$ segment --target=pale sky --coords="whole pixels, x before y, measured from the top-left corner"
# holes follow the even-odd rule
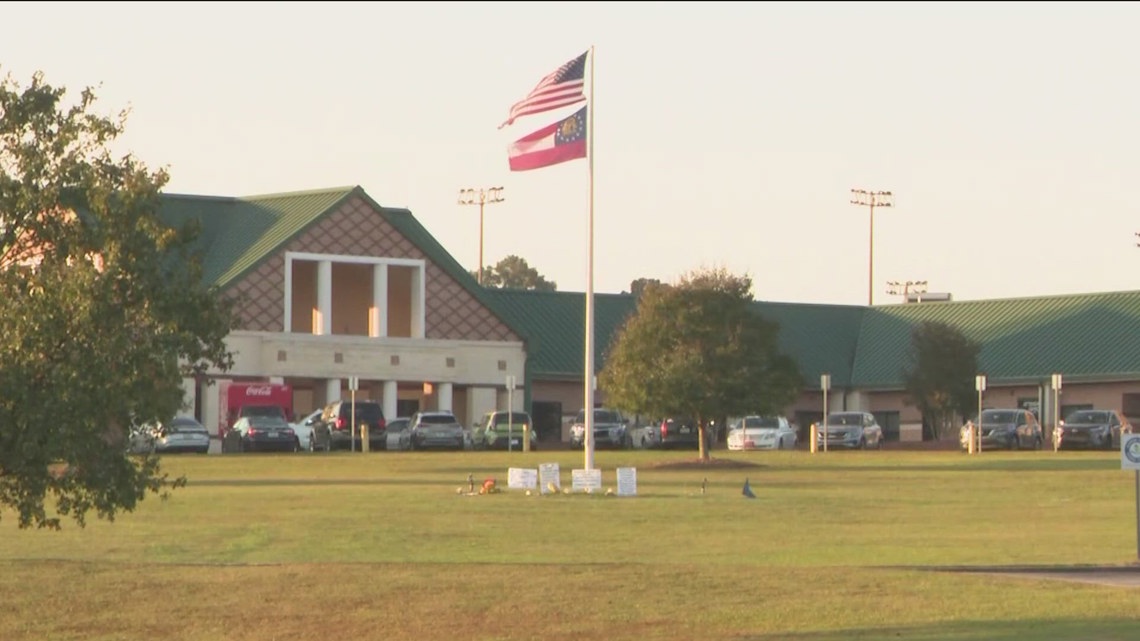
[[[505,202],[485,208],[485,263],[517,253],[565,292],[586,290],[589,164],[584,159],[526,172],[508,171],[507,144],[574,112],[580,105],[526,117],[499,131],[511,105],[556,67],[594,46],[595,292],[621,292],[639,276],[669,281],[696,268],[721,267],[752,276],[757,300],[865,305],[868,287],[868,210],[849,204],[851,188],[893,191],[896,207],[875,211],[875,304],[901,300],[886,294],[887,281],[926,280],[930,292],[951,292],[957,300],[1137,289],[1140,278],[1136,184],[1140,171],[1140,37],[1140,6],[1129,3],[553,3],[203,3],[4,3],[0,72],[26,84],[37,69],[72,94],[96,85],[100,112],[132,109],[122,145],[152,167],[170,168],[169,192],[237,196],[359,184],[382,205],[407,207],[460,263],[473,270],[478,261],[478,208],[456,204],[462,187],[504,187]]]

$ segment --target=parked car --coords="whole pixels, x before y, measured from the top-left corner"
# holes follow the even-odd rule
[[[825,425],[817,427],[817,445],[819,450],[836,448],[851,449],[881,449],[883,438],[882,429],[872,413],[861,411],[831,412],[826,419]]]
[[[320,418],[313,424],[312,450],[329,451],[339,449],[362,451],[362,431],[366,431],[370,451],[385,449],[387,444],[386,421],[381,406],[377,401],[365,400],[350,401],[338,400],[327,405],[323,408]],[[354,431],[352,422],[354,417],[356,424]]]
[[[537,450],[538,437],[529,414],[521,411],[494,411],[485,413],[475,428],[472,438],[476,447],[488,449],[511,450],[522,451],[524,434],[529,432],[529,445],[531,450]]]
[[[650,420],[648,422],[641,424],[630,426],[628,430],[630,435],[631,441],[635,447],[642,449],[654,449],[659,447],[660,443],[660,421]]]
[[[323,410],[319,409],[314,411],[297,422],[290,423],[290,427],[294,430],[297,442],[297,446],[299,450],[303,450],[312,451],[313,447],[312,438],[313,428],[321,416]]]
[[[272,451],[285,451],[292,452],[298,450],[296,435],[285,419],[278,416],[255,416],[243,417],[237,421],[231,431],[238,451],[243,452]]]
[[[594,408],[592,417],[593,425],[594,449],[609,448],[632,448],[632,440],[628,431],[628,420],[624,418],[620,411],[614,409]],[[571,446],[577,448],[585,448],[585,427],[586,417],[585,410],[580,410],[571,426]]]
[[[399,451],[411,449],[410,438],[410,417],[398,417],[387,422],[386,433],[386,449],[390,451]]]
[[[1016,408],[1014,409],[987,409],[982,412],[980,421],[981,449],[1041,449],[1043,441],[1043,433],[1039,422],[1034,413],[1025,409]],[[968,451],[969,445],[971,421],[960,428],[960,446],[963,451]]]
[[[746,416],[730,424],[727,439],[727,446],[729,450],[751,450],[756,449],[771,450],[794,449],[797,444],[797,434],[785,416]]]
[[[694,419],[687,417],[666,417],[660,422],[658,430],[657,447],[664,449],[671,449],[680,447],[687,448],[699,448],[700,434],[697,423]],[[706,447],[710,448],[714,446],[717,441],[715,430],[710,426],[706,428]]]
[[[416,450],[432,448],[443,448],[461,450],[466,449],[468,434],[451,411],[426,411],[414,413],[410,420],[409,435],[410,449]]]
[[[130,451],[134,453],[171,453],[188,452],[204,454],[210,450],[210,436],[207,428],[194,418],[183,416],[164,422],[139,426],[131,430]]]
[[[1077,410],[1061,421],[1054,431],[1054,445],[1056,449],[1114,449],[1120,444],[1121,434],[1132,433],[1132,425],[1116,410],[1094,410]]]

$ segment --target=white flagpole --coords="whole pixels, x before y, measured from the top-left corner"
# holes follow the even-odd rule
[[[585,306],[585,352],[584,356],[585,394],[585,413],[584,434],[585,470],[594,470],[594,379],[594,303],[593,280],[594,252],[593,244],[594,234],[594,131],[595,127],[594,114],[594,48],[591,44],[589,56],[589,72],[590,76],[587,121],[588,195],[588,239],[587,282]]]

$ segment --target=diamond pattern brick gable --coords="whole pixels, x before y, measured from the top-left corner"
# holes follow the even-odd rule
[[[443,269],[431,262],[427,255],[396,229],[365,199],[353,197],[336,210],[320,218],[257,268],[234,283],[229,291],[242,296],[245,301],[240,314],[240,329],[273,332],[283,332],[282,312],[284,305],[284,255],[285,251],[397,258],[421,259],[426,261],[426,283],[425,336],[429,339],[516,341],[521,339],[504,323]]]
[[[238,296],[241,303],[237,306],[238,329],[251,331],[280,332],[284,331],[282,314],[284,307],[284,253],[273,255],[229,288],[226,293]]]

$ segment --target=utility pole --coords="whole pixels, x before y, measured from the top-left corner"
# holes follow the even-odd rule
[[[460,189],[459,194],[458,205],[479,205],[479,262],[477,272],[477,282],[482,285],[482,276],[484,269],[483,257],[484,235],[484,208],[486,204],[500,203],[504,201],[503,192],[504,187],[493,187],[488,189],[480,188],[470,188]]]
[[[873,285],[874,279],[873,275],[874,269],[873,257],[874,251],[874,212],[876,207],[893,207],[893,194],[889,191],[871,191],[860,189],[851,189],[852,197],[850,203],[855,205],[868,207],[870,212],[869,257],[868,306],[873,305]]]
[[[904,303],[909,301],[909,294],[914,293],[920,295],[927,292],[927,281],[907,281],[903,282],[897,281],[888,281],[888,286],[887,293],[891,295],[902,295]]]

